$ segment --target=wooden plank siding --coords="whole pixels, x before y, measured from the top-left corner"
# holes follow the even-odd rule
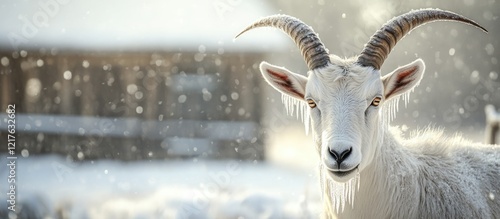
[[[199,156],[218,158],[260,159],[264,158],[260,127],[260,82],[257,63],[262,59],[262,55],[255,53],[244,54],[181,52],[99,52],[53,51],[42,50],[17,52],[0,51],[2,62],[0,66],[0,106],[5,110],[8,104],[16,104],[18,114],[24,116],[51,116],[55,119],[72,118],[92,118],[87,121],[115,121],[105,125],[121,125],[120,130],[134,130],[139,123],[142,131],[140,135],[95,135],[85,130],[85,119],[78,119],[73,126],[83,128],[78,131],[54,133],[39,127],[34,131],[18,126],[18,151],[27,150],[30,155],[45,153],[57,153],[66,154],[76,159],[89,159],[110,158],[126,160]],[[222,126],[212,125],[211,128],[224,130],[228,123],[243,124],[254,124],[253,137],[242,139],[223,139],[218,133],[208,137],[188,128],[194,124],[204,125],[208,122],[226,124]],[[210,144],[204,153],[190,153],[174,152],[172,148],[190,141],[194,144]],[[243,156],[236,148],[252,147],[255,155]],[[174,136],[176,126],[184,121],[189,121],[191,125],[178,125],[183,133]],[[144,134],[158,132],[162,125],[171,126],[162,128],[172,134]],[[5,141],[6,135],[4,127],[0,127],[0,140]],[[2,146],[0,153],[7,151]],[[24,126],[37,125],[25,123]]]

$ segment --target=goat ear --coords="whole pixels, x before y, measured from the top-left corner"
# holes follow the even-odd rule
[[[398,67],[397,69],[383,77],[382,78],[384,89],[384,95],[386,100],[388,100],[411,90],[419,84],[423,76],[425,68],[425,64],[421,59],[417,59],[411,63],[404,66]]]
[[[300,100],[304,100],[305,91],[305,87],[307,82],[307,78],[299,74],[291,72],[285,68],[272,65],[266,62],[262,62],[260,65],[260,69],[263,76],[268,83],[274,88],[280,92]]]

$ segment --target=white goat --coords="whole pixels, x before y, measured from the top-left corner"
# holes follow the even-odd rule
[[[324,217],[353,218],[500,218],[500,147],[469,142],[458,137],[445,138],[440,131],[426,130],[408,140],[400,138],[398,133],[389,127],[388,122],[394,113],[401,95],[407,102],[409,94],[422,78],[425,66],[421,58],[382,77],[379,69],[396,42],[414,28],[428,22],[438,20],[452,20],[470,24],[487,32],[484,28],[468,18],[451,12],[435,9],[423,9],[409,12],[391,20],[373,35],[359,56],[348,59],[342,59],[334,55],[330,55],[313,29],[294,17],[283,15],[276,15],[264,18],[249,26],[236,37],[253,28],[268,26],[279,28],[288,34],[301,50],[309,69],[307,77],[264,62],[260,66],[261,73],[269,84],[284,95],[285,104],[290,108],[297,104],[302,107],[306,128],[312,126],[313,138],[320,156],[320,176],[324,205]],[[344,207],[345,202],[351,203],[352,207]],[[357,188],[357,194],[354,205],[354,192]]]

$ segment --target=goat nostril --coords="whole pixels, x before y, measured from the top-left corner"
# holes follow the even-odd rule
[[[339,156],[333,149],[329,149],[329,152],[331,156],[336,160],[334,161],[338,161],[339,160]]]
[[[334,149],[330,149],[328,150],[330,155],[332,156],[337,163],[338,164],[342,163],[343,160],[347,159],[347,157],[351,154],[352,150],[352,147],[348,148],[350,149],[345,150],[341,153],[340,154],[338,153]]]
[[[348,157],[352,151],[352,147],[348,149],[341,153],[340,158],[341,161]]]

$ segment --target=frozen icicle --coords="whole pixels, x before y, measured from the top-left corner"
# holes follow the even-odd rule
[[[285,107],[286,113],[288,115],[287,99],[287,96],[284,95],[286,94],[282,94],[281,96],[282,102]]]
[[[324,200],[324,194],[326,191],[325,184],[324,180],[325,182],[323,171],[323,167],[321,163],[320,163],[319,167],[320,167],[319,175],[320,181],[320,185],[321,191],[324,191],[322,192],[321,193],[321,200]]]
[[[298,121],[299,118],[299,105],[298,100],[294,98],[293,101],[294,99],[294,106],[296,113],[296,117]]]
[[[310,127],[311,118],[310,117],[310,109],[304,102],[305,113],[304,118],[305,116],[304,123],[305,127],[305,131],[306,135],[308,135]]]
[[[405,92],[407,93],[404,93],[403,99],[404,101],[405,107],[406,109],[409,101],[410,96],[410,92]]]
[[[341,198],[341,208],[343,212],[345,208],[346,196],[346,191],[347,193],[346,185],[350,183],[349,182],[345,184],[344,184],[342,193]]]
[[[350,203],[352,203],[352,192],[353,194],[352,187],[352,181],[348,181],[350,182],[347,185],[347,201]]]
[[[333,196],[335,201],[334,201],[335,203],[336,211],[339,212],[340,202],[340,190],[342,187],[342,185],[332,185],[335,183],[332,183],[331,187],[335,188],[333,189],[335,190],[331,190],[335,193],[331,195]]]
[[[306,103],[304,102],[284,94],[282,94],[282,102],[284,105],[286,110],[286,114],[292,116],[296,113],[296,118],[299,119],[299,117],[304,124],[306,133],[306,135],[308,134],[310,126],[310,109]]]
[[[359,190],[360,184],[360,178],[359,169],[356,175],[357,183],[357,190]]]
[[[393,120],[396,116],[396,114],[399,110],[399,106],[400,96],[396,98],[396,105],[395,103],[396,107],[395,106],[396,109],[395,110]]]
[[[353,190],[350,195],[351,196],[350,200],[352,201],[350,201],[352,209],[354,206],[354,200],[355,190],[354,192],[355,185],[352,185],[358,181],[356,176],[354,181],[356,181],[352,183],[351,186],[351,190]]]
[[[354,202],[355,194],[356,190],[359,190],[360,180],[359,169],[355,176],[347,182],[343,183],[339,183],[332,180],[326,179],[322,173],[320,175],[322,185],[323,187],[326,180],[330,191],[330,195],[332,203],[332,207],[335,207],[336,211],[339,212],[339,210],[344,211],[347,204],[350,204],[354,208]],[[323,191],[327,191],[324,188]]]
[[[302,122],[304,123],[304,105],[303,107],[304,104],[302,100],[300,103],[300,107],[301,121]]]
[[[399,109],[399,101],[401,97],[402,96],[399,96],[387,102],[387,106],[386,109],[383,110],[386,112],[384,112],[387,116],[389,121],[392,121],[396,116],[396,114]]]

